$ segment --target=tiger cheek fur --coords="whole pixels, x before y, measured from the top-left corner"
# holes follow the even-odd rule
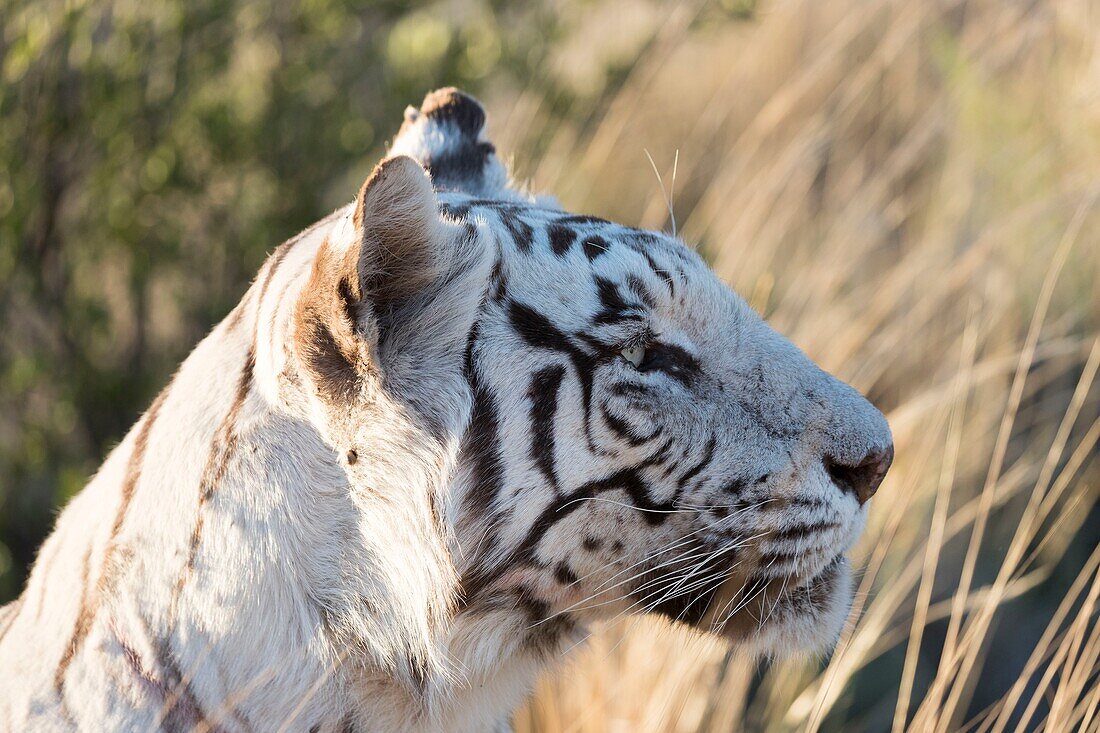
[[[674,237],[562,211],[555,202],[516,190],[484,134],[485,113],[475,100],[446,88],[408,111],[390,152],[351,203],[275,250],[239,306],[201,344],[84,491],[64,510],[19,601],[0,610],[0,712],[18,728],[97,728],[378,730],[500,730],[543,667],[584,637],[593,624],[627,613],[653,613],[730,638],[748,653],[774,654],[825,649],[835,640],[851,600],[847,552],[892,456],[891,435],[882,415],[855,391],[821,371],[714,276],[699,256]]]

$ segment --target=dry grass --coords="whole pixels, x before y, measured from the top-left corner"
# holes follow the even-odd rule
[[[680,234],[700,247],[720,274],[817,361],[870,396],[889,415],[899,459],[871,509],[868,529],[853,558],[864,572],[847,630],[830,660],[778,660],[758,672],[723,644],[647,620],[627,619],[607,628],[543,682],[535,699],[515,718],[518,730],[543,732],[790,730],[1100,730],[1099,550],[1095,550],[1100,392],[1097,388],[1100,254],[1100,5],[1084,0],[1044,3],[1003,0],[792,0],[764,3],[751,22],[712,22],[714,7],[683,5],[654,23],[644,53],[608,102],[584,111],[521,89],[489,100],[501,149],[518,151],[516,166],[538,189],[558,191],[567,207],[658,228],[671,226],[666,192],[671,194]],[[578,31],[594,38],[616,15],[595,13]],[[663,179],[663,191],[646,156],[649,150]],[[562,69],[585,59],[562,57]]]

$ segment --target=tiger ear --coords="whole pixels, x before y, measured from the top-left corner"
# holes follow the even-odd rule
[[[508,172],[498,158],[494,146],[485,136],[486,112],[476,99],[454,88],[443,88],[427,94],[419,109],[410,106],[406,111],[404,121],[390,149],[390,155],[410,155],[428,170],[435,188],[442,191],[456,191],[485,198],[510,198],[516,195],[508,187]]]
[[[350,237],[340,236],[341,241],[326,240],[319,248],[308,280],[295,309],[295,344],[303,364],[319,391],[327,400],[348,402],[354,398],[363,382],[360,377],[379,365],[379,349],[390,325],[399,319],[398,311],[424,294],[450,265],[453,258],[446,224],[439,216],[436,197],[426,172],[415,160],[401,155],[381,162],[363,185],[356,200],[352,216],[354,230]]]
[[[360,298],[368,299],[377,315],[389,307],[421,291],[438,277],[447,259],[441,247],[446,238],[431,180],[419,163],[405,155],[382,160],[360,189],[355,205],[353,219],[357,247],[356,268]]]

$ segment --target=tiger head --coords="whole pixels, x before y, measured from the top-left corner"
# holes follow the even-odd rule
[[[825,650],[839,635],[852,595],[847,552],[863,529],[868,503],[892,462],[892,438],[884,416],[856,391],[822,371],[715,276],[698,254],[675,237],[564,212],[553,202],[514,190],[484,133],[485,113],[476,101],[454,90],[440,90],[409,112],[387,158],[363,187],[352,212],[321,249],[296,315],[297,354],[332,442],[341,449],[348,471],[383,471],[401,486],[431,485],[425,505],[439,561],[454,569],[448,609],[437,620],[455,638],[465,628],[491,629],[517,648],[548,650],[600,619],[647,611],[733,639],[762,654]],[[417,586],[417,571],[399,569],[397,582]]]

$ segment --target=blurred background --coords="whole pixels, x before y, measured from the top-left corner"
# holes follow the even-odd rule
[[[233,0],[0,0],[0,604],[15,597],[59,506],[78,491],[195,343],[233,307],[268,251],[352,196],[399,125],[403,108],[437,86],[456,84],[480,96],[490,111],[490,132],[519,179],[558,195],[567,208],[653,228],[678,229],[751,304],[828,370],[855,385],[887,413],[896,435],[897,462],[870,511],[869,529],[854,555],[861,585],[846,632],[832,657],[749,663],[720,642],[647,620],[629,619],[601,630],[588,648],[567,656],[515,719],[519,731],[968,731],[1100,729],[1098,438],[1100,434],[1100,344],[1100,4],[1094,0],[719,0],[671,3],[636,0],[414,3],[322,0],[265,4]]]

